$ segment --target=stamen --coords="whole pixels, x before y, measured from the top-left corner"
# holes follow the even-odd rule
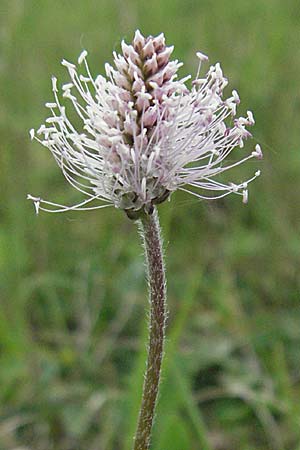
[[[48,102],[46,103],[45,104],[46,108],[48,108],[52,109],[57,107],[57,104],[56,103],[52,103]]]
[[[196,54],[196,55],[199,59],[201,62],[208,61],[208,59],[209,59],[207,55],[204,54],[199,51]]]
[[[52,76],[52,91],[54,92],[58,92],[57,85],[57,78],[54,76]]]
[[[67,61],[68,60],[63,59],[61,62],[61,64],[69,69],[74,70],[76,70],[76,65],[74,65],[74,64]]]
[[[27,194],[27,198],[28,200],[32,200],[34,204],[36,215],[40,214],[39,213],[41,199],[37,197],[34,197],[29,194]]]
[[[73,87],[74,87],[74,84],[72,83],[66,83],[68,84],[64,84],[62,87],[63,92],[64,91],[69,90]]]
[[[32,127],[32,130],[31,128],[29,132],[30,136],[30,139],[33,140],[35,136],[35,131]]]
[[[258,143],[255,147],[255,151],[252,152],[252,155],[258,159],[262,159],[263,157],[263,153],[261,149],[261,147]]]
[[[78,63],[79,65],[82,64],[82,63],[88,54],[89,53],[85,50],[84,49],[80,55],[79,55],[78,59]]]
[[[243,198],[243,203],[246,204],[248,203],[248,190],[246,189],[244,189],[242,194]]]

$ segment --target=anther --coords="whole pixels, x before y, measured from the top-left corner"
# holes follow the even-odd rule
[[[80,55],[79,54],[78,60],[78,64],[81,64],[85,59],[88,54],[89,53],[85,50],[84,49]]]
[[[209,57],[208,59],[208,56],[198,51],[196,54],[196,56],[200,59],[198,60],[205,62],[203,61],[208,61]]]

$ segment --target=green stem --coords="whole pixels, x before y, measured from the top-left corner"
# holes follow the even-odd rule
[[[148,215],[144,214],[140,220],[140,226],[145,248],[145,254],[147,266],[150,300],[150,317],[149,332],[148,355],[146,370],[144,381],[141,407],[139,414],[137,429],[134,440],[134,450],[148,450],[150,446],[151,432],[154,418],[160,379],[161,365],[163,356],[166,316],[166,284],[164,268],[160,228],[157,212],[155,209],[152,215]]]

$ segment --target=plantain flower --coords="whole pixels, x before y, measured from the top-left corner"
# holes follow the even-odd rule
[[[105,64],[105,76],[99,75],[94,78],[90,71],[85,50],[80,54],[77,66],[63,59],[62,64],[68,70],[70,81],[58,88],[57,78],[52,77],[52,88],[54,100],[46,105],[51,114],[38,130],[30,129],[30,137],[36,139],[51,152],[68,182],[85,196],[85,200],[74,206],[65,206],[28,195],[29,199],[33,200],[37,213],[41,210],[54,212],[83,209],[95,209],[113,205],[126,211],[129,217],[136,218],[142,210],[151,215],[155,204],[165,201],[175,190],[183,190],[201,199],[216,199],[232,193],[240,195],[246,204],[248,197],[248,184],[259,175],[259,170],[245,182],[225,182],[222,173],[252,158],[262,158],[262,151],[258,144],[250,154],[241,154],[245,139],[251,136],[247,128],[255,124],[253,116],[249,110],[246,117],[236,118],[236,109],[240,101],[236,90],[225,100],[223,92],[228,82],[224,76],[219,63],[210,67],[205,77],[200,76],[202,65],[208,59],[203,53],[197,52],[199,62],[197,74],[193,81],[190,76],[178,79],[178,70],[183,64],[177,60],[170,60],[174,46],[166,46],[164,35],[144,37],[137,29],[132,44],[121,43],[121,54],[113,53],[114,65]],[[230,154],[236,148],[236,158],[232,160]],[[65,105],[73,110],[70,115]]]

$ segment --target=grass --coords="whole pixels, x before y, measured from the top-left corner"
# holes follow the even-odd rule
[[[145,324],[146,294],[143,259],[136,228],[122,213],[112,209],[98,212],[34,216],[31,205],[25,201],[27,192],[71,204],[78,196],[64,181],[49,154],[28,139],[28,129],[38,126],[45,118],[44,102],[50,99],[50,75],[55,72],[61,81],[67,79],[58,62],[63,58],[74,60],[83,47],[89,49],[92,69],[99,72],[123,37],[129,40],[137,26],[146,34],[164,31],[168,42],[175,45],[175,55],[186,63],[182,73],[196,70],[194,52],[199,49],[210,56],[211,63],[220,60],[232,87],[239,91],[241,98],[241,115],[248,108],[254,111],[256,119],[255,138],[263,147],[265,158],[261,165],[262,175],[250,188],[250,204],[245,208],[236,197],[212,203],[200,202],[182,194],[175,194],[171,202],[160,207],[167,259],[169,307],[168,338],[160,399],[153,439],[152,450],[300,450],[300,314],[299,173],[300,165],[299,88],[300,50],[299,46],[300,14],[297,0],[201,1],[91,1],[83,8],[81,2],[3,0],[1,4],[1,40],[0,79],[2,90],[0,109],[1,150],[0,271],[0,450],[130,450],[136,421],[145,361]],[[236,170],[236,179],[256,170],[257,162]]]

